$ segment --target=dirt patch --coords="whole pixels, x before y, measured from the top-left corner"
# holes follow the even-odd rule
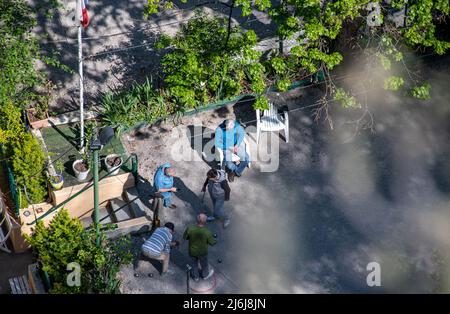
[[[136,153],[139,157],[139,173],[146,179],[152,178],[158,166],[164,163],[185,158],[179,156],[188,151],[195,155],[189,160],[202,161],[202,150],[207,142],[214,136],[214,132],[218,125],[226,119],[234,119],[240,122],[243,127],[256,126],[256,115],[255,111],[252,107],[254,100],[253,98],[247,98],[217,109],[204,111],[190,116],[185,116],[177,120],[169,119],[149,127],[145,126],[130,132],[122,135],[122,141],[128,153]],[[276,105],[295,104],[304,94],[304,88],[298,88],[282,94],[276,93],[270,93],[266,96]],[[182,152],[178,152],[176,147],[180,146],[180,141],[183,141],[186,149]],[[171,154],[167,154],[167,149],[163,148],[169,148],[172,150]]]

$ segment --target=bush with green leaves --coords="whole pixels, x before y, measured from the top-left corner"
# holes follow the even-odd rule
[[[391,76],[387,78],[386,78],[384,82],[384,87],[386,90],[390,90],[395,91],[399,89],[404,83],[404,81],[402,77],[395,76]]]
[[[131,244],[129,237],[122,237],[114,240],[108,239],[101,231],[101,245],[97,247],[95,229],[84,230],[80,221],[75,218],[71,218],[66,210],[62,209],[55,216],[46,228],[42,220],[38,222],[32,236],[25,236],[37,255],[38,260],[42,265],[42,270],[48,273],[52,286],[50,293],[119,293],[120,281],[117,277],[121,265],[130,263],[132,259]],[[81,270],[81,286],[67,286],[67,267],[68,263],[79,263]]]
[[[264,62],[266,73],[268,79],[271,84],[276,86],[278,90],[283,92],[288,90],[288,89],[294,81],[298,81],[302,79],[308,75],[307,71],[302,70],[302,67],[299,63],[299,58],[293,55],[281,54],[277,51],[273,51],[268,59]]]
[[[57,67],[69,72],[74,72],[58,61],[55,56],[49,56],[43,53],[39,46],[38,37],[32,32],[37,23],[36,16],[36,12],[42,12],[47,13],[57,5],[55,0],[46,1],[33,6],[25,0],[0,0],[0,106],[9,101],[22,108],[26,108],[32,105],[37,105],[39,111],[46,110],[49,98],[48,88],[51,84],[48,79],[44,71],[38,71],[35,65],[39,61],[49,65]]]
[[[342,62],[344,54],[349,49],[359,48],[368,57],[367,65],[373,65],[372,56],[377,57],[382,68],[391,73],[384,83],[385,88],[398,91],[402,87],[411,89],[406,94],[421,99],[427,99],[429,95],[429,87],[421,81],[420,77],[410,75],[414,71],[408,68],[403,59],[404,52],[413,52],[425,47],[440,55],[446,53],[450,47],[450,42],[443,37],[439,29],[444,27],[450,12],[450,4],[448,0],[394,0],[390,1],[374,0],[336,0],[332,1],[312,0],[299,1],[295,0],[272,1],[268,0],[233,0],[230,7],[241,7],[242,15],[249,16],[254,10],[265,11],[277,25],[277,34],[281,40],[296,38],[296,43],[287,56],[282,52],[275,54],[266,64],[267,74],[271,79],[270,84],[274,83],[280,90],[285,90],[292,80],[291,73],[306,71],[312,74],[322,70],[328,79],[326,91],[333,93],[339,91],[337,98],[350,100],[344,102],[346,106],[353,108],[352,101],[343,94],[330,77],[329,72]],[[192,95],[208,95],[204,88],[197,92],[190,84],[177,88],[176,92],[183,94],[183,101],[189,100],[193,105]],[[148,0],[147,14],[152,14],[170,6],[170,0]],[[407,12],[405,18],[392,18],[393,13],[401,13],[404,9]],[[202,71],[202,64],[195,66]],[[201,73],[197,68],[195,74]]]
[[[166,98],[163,92],[154,89],[151,81],[147,79],[143,84],[134,83],[130,88],[108,93],[103,97],[99,110],[103,123],[108,125],[114,127],[119,134],[133,127],[137,124],[143,122],[151,124],[162,118],[166,117],[170,114],[174,112],[173,106]]]
[[[46,193],[46,183],[44,171],[45,165],[44,155],[38,141],[30,134],[25,132],[24,124],[21,118],[23,109],[33,106],[37,109],[37,118],[44,117],[48,108],[49,100],[49,91],[51,84],[44,71],[39,71],[36,67],[36,63],[40,61],[46,64],[58,67],[70,72],[70,69],[63,65],[54,58],[43,53],[39,46],[37,35],[32,32],[37,23],[36,17],[37,13],[49,13],[57,4],[56,0],[43,1],[33,5],[24,0],[0,0],[0,141],[5,148],[2,158],[10,159],[18,188],[21,190],[21,207],[26,207],[28,203],[22,186],[26,185],[28,195],[32,202],[38,203],[45,200]]]
[[[431,86],[429,83],[425,82],[425,83],[419,86],[416,86],[411,89],[410,92],[413,97],[423,100],[426,100],[430,99],[430,92]]]
[[[47,195],[45,175],[45,156],[38,140],[29,133],[26,132],[21,118],[21,110],[10,101],[0,107],[0,134],[2,134],[1,142],[5,148],[3,157],[8,158],[11,163],[14,176],[19,189],[24,192],[24,184],[26,187],[27,193],[30,199],[34,203],[39,203],[44,201]],[[20,207],[27,207],[28,203],[23,192]]]
[[[17,138],[17,136],[25,132],[25,128],[21,118],[21,110],[14,105],[11,100],[7,100],[4,104],[0,106],[0,129],[2,133],[2,137],[0,142],[5,146],[6,150],[5,156],[10,156],[12,153],[10,144]]]
[[[264,67],[260,62],[261,53],[254,49],[258,38],[253,30],[245,31],[238,26],[228,29],[226,20],[219,17],[209,17],[198,12],[195,17],[185,23],[173,38],[163,36],[157,45],[159,49],[165,48],[171,50],[162,57],[165,88],[168,94],[174,103],[178,104],[181,110],[194,108],[202,104],[233,97],[243,93],[253,93],[259,95],[263,93],[266,87],[264,71]]]
[[[345,108],[350,109],[361,108],[361,105],[354,96],[350,95],[348,92],[341,88],[337,88],[334,93],[333,98],[333,100],[341,104],[342,107]]]
[[[21,189],[26,185],[26,191],[30,200],[34,203],[39,203],[44,202],[47,194],[45,175],[45,156],[37,139],[33,137],[30,133],[22,133],[11,145],[13,150],[13,154],[11,158],[14,176],[17,184]]]

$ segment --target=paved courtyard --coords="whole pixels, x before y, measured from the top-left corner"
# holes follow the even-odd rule
[[[449,98],[447,62],[428,73],[433,86],[432,101],[422,102],[378,90],[368,93],[368,100],[374,120],[373,131],[361,130],[355,134],[349,113],[333,110],[334,129],[330,130],[327,124],[313,122],[311,108],[306,108],[319,98],[321,91],[314,88],[295,90],[282,98],[272,95],[273,100],[290,108],[290,143],[279,140],[279,164],[275,172],[261,172],[264,162],[257,159],[243,177],[231,184],[231,201],[226,204],[232,215],[232,224],[224,231],[218,223],[208,225],[218,236],[218,244],[210,249],[210,263],[216,270],[216,279],[194,289],[210,293],[311,293],[450,292],[450,286],[450,236],[450,149]],[[185,228],[203,208],[201,188],[208,165],[203,159],[194,139],[210,132],[226,117],[234,117],[250,126],[255,117],[249,103],[243,102],[222,110],[205,112],[183,119],[176,128],[170,121],[123,137],[127,149],[140,157],[140,172],[146,181],[141,182],[142,192],[152,186],[154,170],[161,162],[172,162],[177,172],[176,186],[181,188],[174,201],[178,208],[169,212],[170,219],[176,224],[176,234],[179,239]],[[162,280],[149,262],[140,261],[135,271],[131,266],[123,269],[121,275],[124,281],[123,291],[133,293],[186,293],[185,269],[188,244],[184,243],[172,255],[171,267],[175,272]],[[370,273],[366,268],[371,261],[381,265],[381,287],[367,287],[366,276]],[[254,134],[249,134],[253,158],[257,155]],[[197,160],[182,161],[190,155]],[[260,149],[267,145],[263,137]],[[208,194],[205,203],[211,206]],[[134,240],[142,244],[143,237]]]

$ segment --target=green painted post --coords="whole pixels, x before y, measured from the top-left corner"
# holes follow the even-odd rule
[[[133,175],[135,180],[137,180],[138,176],[138,158],[136,154],[132,154],[133,158],[132,159],[132,173]]]
[[[43,271],[44,279],[44,285],[46,286],[47,290],[47,291],[51,289],[52,287],[51,288],[51,283],[49,275],[47,271]]]
[[[99,215],[99,193],[98,191],[99,187],[99,183],[98,162],[98,150],[93,150],[93,164],[94,186],[94,204],[95,218],[96,238],[96,242],[97,246],[100,246],[100,236]]]

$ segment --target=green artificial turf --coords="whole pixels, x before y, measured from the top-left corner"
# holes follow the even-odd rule
[[[41,132],[50,155],[51,161],[61,160],[65,169],[63,173],[64,179],[64,187],[75,185],[81,183],[76,180],[75,174],[72,168],[73,161],[81,158],[80,154],[78,153],[77,146],[79,142],[78,137],[79,137],[78,130],[75,124],[68,124],[64,125],[53,126],[41,129]],[[119,137],[115,137],[100,151],[99,155],[101,162],[99,166],[99,177],[106,175],[106,167],[104,163],[104,158],[106,155],[114,153],[122,155],[124,160],[127,158],[125,149],[121,142]],[[129,162],[127,165],[123,165],[119,173],[125,173],[124,169],[128,172],[130,169]],[[93,175],[91,170],[85,182],[92,180]]]

